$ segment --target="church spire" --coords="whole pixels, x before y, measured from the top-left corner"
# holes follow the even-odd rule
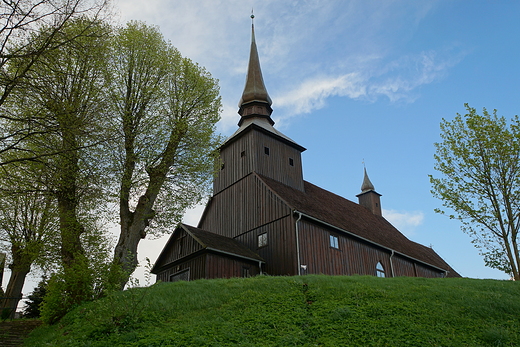
[[[240,110],[237,112],[242,116],[238,124],[240,126],[245,119],[250,118],[265,118],[272,126],[274,123],[270,116],[272,112],[271,106],[272,102],[269,96],[264,83],[259,60],[254,31],[253,14],[251,14],[252,22],[252,28],[251,45],[248,69],[244,90],[239,103]]]
[[[364,177],[363,182],[361,188],[362,193],[369,191],[375,191],[375,188],[369,178],[365,166],[364,171]]]
[[[361,188],[361,193],[357,195],[359,200],[359,204],[369,209],[374,215],[382,216],[381,204],[380,200],[381,194],[376,192],[374,186],[368,177],[368,175],[365,166],[364,171],[364,177],[363,182]]]

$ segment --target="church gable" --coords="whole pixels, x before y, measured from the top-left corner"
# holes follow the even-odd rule
[[[266,185],[257,174],[251,173],[231,186],[212,197],[204,212],[199,224],[199,228],[232,238],[236,238],[240,235],[284,217],[291,215],[291,208],[270,189]]]
[[[161,268],[177,261],[180,259],[195,253],[205,248],[194,238],[188,233],[185,227],[182,224],[177,227],[160,254],[151,272],[156,271]]]

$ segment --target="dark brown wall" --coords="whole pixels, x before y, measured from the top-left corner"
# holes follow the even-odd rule
[[[261,226],[291,214],[290,208],[264,185],[255,174],[251,174],[246,177],[225,190],[214,196],[208,209],[206,210],[199,226],[201,228],[228,237],[235,238],[242,234],[247,233]]]
[[[244,260],[226,257],[217,254],[209,253],[206,259],[207,278],[210,279],[219,278],[243,277],[243,268],[245,267],[249,268],[251,276],[255,276],[260,273],[258,263],[254,263]]]
[[[178,262],[165,269],[157,274],[156,281],[169,282],[170,280],[170,276],[189,269],[190,273],[189,280],[223,278],[242,277],[244,267],[249,268],[250,274],[252,277],[260,274],[259,264],[254,262],[212,253],[205,253],[185,261]]]
[[[224,165],[218,176],[214,181],[214,195],[253,171],[274,179],[299,190],[303,190],[303,179],[301,157],[301,152],[293,147],[260,131],[252,130],[242,135],[229,145],[224,147],[221,151],[220,156]],[[264,150],[265,146],[269,148],[269,155],[265,154]],[[289,158],[293,158],[293,167],[289,163]]]
[[[383,265],[386,277],[392,277],[392,268],[390,262],[391,251],[370,244],[324,226],[319,225],[310,221],[302,220],[299,224],[300,254],[301,264],[307,266],[306,274],[351,275],[376,275],[376,266],[379,261]],[[427,277],[443,277],[443,272],[394,253],[392,261],[394,276]],[[338,236],[339,249],[331,248],[330,243],[330,235]]]
[[[374,214],[380,216],[382,216],[381,204],[380,199],[380,195],[377,193],[373,191],[369,191],[361,194],[358,194],[359,204],[366,207],[367,208]]]
[[[264,273],[271,275],[297,275],[297,269],[295,233],[295,221],[291,214],[282,218],[238,236],[236,239],[244,244],[251,249],[259,254],[265,260]],[[267,245],[263,247],[258,248],[258,234],[267,233]]]
[[[162,262],[156,265],[157,268],[166,265],[175,261],[190,254],[192,254],[202,249],[202,246],[197,242],[182,229],[177,229],[178,231],[174,237],[171,243],[169,248],[165,249],[166,253],[164,257],[162,258]]]
[[[181,271],[188,269],[190,270],[190,280],[193,280],[205,278],[206,272],[206,254],[201,254],[201,255],[179,263],[173,266],[168,267],[157,274],[156,281],[169,282],[170,276]]]
[[[401,276],[416,277],[417,275],[415,269],[414,263],[409,260],[402,257],[398,255],[394,255],[392,259],[392,262],[394,266],[394,270],[395,276]]]

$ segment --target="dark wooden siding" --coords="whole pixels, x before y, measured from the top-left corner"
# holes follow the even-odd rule
[[[169,282],[170,276],[182,271],[189,269],[190,271],[190,280],[194,280],[199,279],[206,278],[206,254],[202,254],[195,257],[184,261],[173,264],[163,270],[157,274],[156,281]]]
[[[306,273],[311,274],[346,275],[352,275],[356,274],[365,275],[376,275],[376,263],[381,262],[384,268],[387,278],[391,276],[389,257],[389,253],[372,246],[367,243],[358,241],[349,237],[344,234],[333,229],[322,226],[309,221],[301,220],[299,224],[300,254],[301,264],[307,266]],[[338,237],[338,249],[334,248],[330,246],[330,235]]]
[[[415,269],[414,262],[410,261],[410,260],[399,255],[395,255],[392,257],[392,261],[394,268],[394,273],[396,277],[401,276],[416,277],[417,275],[415,271]]]
[[[270,223],[254,229],[235,238],[259,254],[265,260],[264,273],[271,275],[296,275],[297,262],[296,255],[295,228],[295,219],[290,215],[274,221]],[[258,235],[267,233],[267,245],[263,247],[258,248]]]
[[[255,276],[260,273],[258,263],[251,262],[244,260],[223,256],[218,254],[208,253],[206,260],[207,277],[206,278],[210,279],[219,278],[243,277],[243,268],[249,268],[251,276]]]
[[[426,277],[430,278],[445,276],[442,271],[396,254],[392,258],[390,262],[391,251],[358,239],[329,227],[319,225],[311,221],[301,220],[299,224],[300,254],[301,264],[307,266],[306,274],[347,275],[376,275],[376,266],[379,261],[383,265],[386,277],[392,277],[392,267],[395,276]],[[330,235],[338,237],[339,249],[330,246]]]
[[[202,249],[202,246],[197,242],[189,235],[182,229],[177,229],[176,235],[174,237],[168,249],[166,249],[167,252],[163,258],[161,263],[156,264],[156,267],[159,268],[163,266],[173,262],[190,254],[192,254]]]
[[[259,264],[256,262],[209,252],[205,252],[195,257],[182,261],[178,261],[168,266],[162,271],[157,274],[156,281],[169,282],[172,275],[188,270],[190,271],[189,280],[223,278],[242,277],[244,268],[249,269],[250,276],[255,276],[260,274]]]
[[[210,206],[206,211],[199,226],[202,229],[233,238],[276,220],[291,214],[291,209],[259,180],[256,175],[251,174],[213,197]]]
[[[440,271],[433,268],[428,267],[424,266],[421,264],[416,264],[416,268],[417,276],[420,277],[426,277],[430,278],[439,277],[444,277],[445,273],[446,272],[440,272]]]
[[[220,156],[223,166],[218,175],[214,181],[214,195],[231,185],[235,182],[254,171],[276,180],[290,186],[303,191],[303,178],[301,158],[301,152],[295,148],[279,140],[260,131],[252,130],[242,135],[238,138],[230,145],[222,149]],[[265,154],[265,147],[269,148],[269,155]],[[290,159],[292,159],[292,165],[290,165]]]

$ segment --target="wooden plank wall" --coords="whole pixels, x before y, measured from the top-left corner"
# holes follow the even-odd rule
[[[156,265],[158,268],[165,265],[173,262],[179,259],[188,255],[196,252],[202,249],[202,246],[197,242],[189,235],[182,229],[177,229],[173,239],[170,243],[164,258],[162,262]]]
[[[296,257],[295,226],[295,219],[290,215],[252,230],[237,237],[236,239],[244,244],[249,248],[255,251],[265,260],[264,273],[271,275],[296,275],[297,262]],[[267,233],[267,245],[263,247],[258,248],[258,235]]]
[[[252,130],[246,133],[229,145],[221,150],[220,156],[223,166],[214,181],[214,195],[231,185],[235,182],[254,171],[261,174],[303,191],[303,178],[301,156],[301,152],[281,141],[259,131]],[[265,154],[265,147],[269,148],[269,155]],[[293,159],[292,167],[289,162],[289,158]]]
[[[392,262],[394,266],[394,270],[395,276],[401,276],[416,277],[414,262],[412,262],[408,259],[402,257],[402,256],[398,255],[394,255],[393,259],[392,257]]]
[[[416,268],[417,276],[420,277],[434,278],[437,277],[444,277],[445,272],[441,272],[432,268],[427,267],[422,265],[423,264],[416,264]]]
[[[207,277],[206,278],[210,279],[219,278],[223,278],[242,277],[243,273],[243,268],[245,267],[249,268],[251,276],[255,276],[260,273],[258,263],[249,262],[245,260],[242,260],[234,258],[226,257],[216,254],[208,253],[206,260]]]
[[[300,252],[301,264],[307,266],[306,274],[351,275],[376,275],[376,266],[379,261],[383,265],[386,277],[392,277],[390,262],[391,251],[381,248],[332,229],[309,221],[301,220],[299,226]],[[395,254],[393,255],[392,262],[395,276],[426,277],[443,277],[443,272],[406,258]],[[339,246],[338,250],[330,246],[330,235],[338,236]]]
[[[213,197],[210,207],[206,212],[201,223],[200,227],[205,230],[229,237],[234,238],[275,220],[291,214],[291,209],[281,200],[266,187],[264,183],[259,180],[257,176],[251,174]]]
[[[157,274],[156,281],[168,282],[171,275],[190,268],[190,280],[193,280],[205,278],[206,270],[205,266],[206,264],[206,254],[202,254],[197,257],[193,258],[169,267]]]

